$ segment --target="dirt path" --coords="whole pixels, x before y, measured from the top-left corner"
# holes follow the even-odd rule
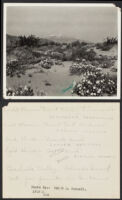
[[[34,90],[35,95],[37,95],[37,92],[40,91],[45,91],[48,97],[49,96],[71,96],[71,93],[72,89],[70,89],[65,92],[64,91],[65,89],[70,87],[73,82],[73,80],[77,81],[80,80],[80,76],[74,75],[70,75],[70,73],[69,69],[72,63],[67,61],[62,63],[64,64],[62,65],[55,65],[50,69],[43,69],[44,72],[39,72],[41,68],[39,65],[40,64],[36,64],[33,69],[30,69],[26,71],[26,74],[21,76],[21,78],[15,77],[9,78],[11,77],[7,77],[7,83],[8,87],[15,88],[21,85],[22,86],[27,85],[30,83],[32,87]],[[29,77],[29,74],[33,75],[31,76],[33,77]],[[47,81],[50,85],[46,85]]]

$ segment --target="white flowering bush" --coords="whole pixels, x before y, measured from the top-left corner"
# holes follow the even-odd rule
[[[41,67],[48,69],[50,69],[53,64],[53,61],[51,59],[47,58],[46,59],[42,59],[40,63]]]
[[[82,63],[74,63],[70,68],[70,73],[73,74],[78,74],[79,75],[84,74],[88,74],[90,72],[99,72],[101,69],[97,67],[92,65],[89,63],[90,64]]]
[[[15,90],[11,88],[8,88],[6,92],[7,96],[34,96],[34,93],[32,88],[30,87],[32,86],[28,86],[24,85],[26,86],[22,87],[21,86],[15,89]]]
[[[106,95],[110,96],[116,94],[117,90],[117,81],[112,79],[109,75],[110,74],[104,74],[100,71],[95,71],[97,72],[88,72],[87,75],[84,74],[80,82],[76,83],[76,84],[73,89],[73,93],[76,93],[77,95],[84,96],[101,96]]]

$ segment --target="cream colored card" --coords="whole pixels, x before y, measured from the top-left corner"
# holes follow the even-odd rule
[[[5,107],[3,109],[3,187],[3,197],[6,198],[120,198],[120,112],[120,107],[119,103],[10,103]]]

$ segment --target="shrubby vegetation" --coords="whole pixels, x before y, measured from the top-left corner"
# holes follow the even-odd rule
[[[73,64],[70,67],[70,75],[76,75],[81,76],[81,81],[77,83],[73,89],[73,93],[82,96],[95,96],[112,95],[116,94],[117,84],[115,79],[111,78],[109,74],[105,74],[102,70],[106,71],[104,70],[111,68],[112,73],[118,70],[114,67],[114,63],[117,58],[116,56],[112,57],[103,54],[102,55],[98,54],[96,48],[103,51],[107,51],[111,49],[115,45],[117,45],[117,38],[111,38],[107,37],[104,42],[95,44],[85,42],[81,42],[78,40],[68,43],[60,43],[56,42],[46,39],[39,38],[32,35],[28,36],[11,37],[11,39],[7,44],[7,55],[11,56],[6,60],[8,60],[6,70],[7,68],[7,76],[12,77],[16,76],[20,79],[22,75],[25,75],[26,71],[30,66],[30,64],[33,69],[37,63],[40,68],[40,72],[46,69],[50,69],[54,65],[64,66],[61,64],[65,61],[69,61]],[[33,90],[31,86],[27,86],[23,87],[19,87],[15,89],[8,88],[7,92],[7,96],[31,96],[35,95]],[[42,91],[39,95],[45,95],[45,92]],[[32,78],[32,74],[29,74],[28,77]],[[52,86],[48,83],[46,83],[47,86]],[[13,59],[14,56],[17,59]]]
[[[107,37],[105,40],[104,44],[108,44],[106,45],[113,44],[111,45],[117,44],[117,39],[118,38],[114,37],[109,38],[111,37]]]
[[[39,90],[41,91],[37,90],[35,93],[31,85],[26,85],[24,86],[19,86],[14,89],[10,88],[7,88],[6,92],[7,96],[35,96],[33,95],[40,96],[46,96],[47,95],[45,91],[43,90]],[[48,86],[52,85],[48,82],[44,83]]]
[[[90,67],[86,75],[84,72],[82,79],[81,77],[81,81],[77,83],[73,89],[73,93],[75,93],[80,96],[102,96],[106,95],[108,96],[115,95],[117,92],[117,81],[113,79],[108,75],[110,74],[103,74],[101,70],[100,69],[96,69],[95,71],[94,65],[93,67]]]
[[[39,58],[41,53],[44,55],[49,56],[53,59],[57,59],[64,61],[74,61],[78,58],[81,59],[85,59],[89,61],[97,60],[96,59],[96,53],[93,48],[90,48],[89,50],[89,44],[86,42],[81,42],[78,40],[75,41],[70,43],[60,43],[56,42],[46,39],[39,38],[34,36],[35,35],[32,35],[28,36],[19,36],[14,42],[13,38],[10,46],[8,46],[8,50],[11,49],[12,48],[12,44],[14,45],[13,48],[16,49],[16,52],[18,47],[21,52],[21,47],[24,48],[23,51],[29,51],[27,52],[27,56],[25,52],[26,57],[28,58],[29,53],[30,55],[29,61],[31,58],[34,59],[38,57]],[[97,43],[96,46],[98,49],[102,49],[104,51],[108,50],[118,43],[116,38],[111,38],[107,37],[105,41],[102,43]],[[17,57],[21,59],[21,55],[16,55]],[[32,48],[35,48],[35,51],[34,49]],[[37,49],[38,47],[38,50],[36,50]],[[40,50],[40,54],[39,52]]]
[[[107,51],[111,49],[114,45],[117,45],[117,41],[118,43],[117,38],[113,37],[109,38],[111,37],[107,37],[103,43],[97,43],[97,48],[103,50],[103,51]]]
[[[19,45],[22,46],[26,45],[30,47],[31,46],[38,46],[39,42],[39,38],[36,37],[32,35],[31,35],[27,37],[25,36],[19,36]]]
[[[13,76],[17,75],[19,79],[23,73],[24,76],[26,68],[25,67],[21,65],[21,63],[15,60],[16,61],[10,62],[8,62],[7,65],[6,70],[7,70],[6,74],[7,72],[7,76],[13,77]]]
[[[21,86],[15,89],[16,90],[9,88],[8,87],[6,94],[7,92],[7,96],[34,96],[34,92],[32,88],[30,87],[32,86],[27,86],[21,87]]]
[[[100,68],[96,68],[98,67],[92,65],[92,64],[84,62],[80,62],[82,63],[73,63],[73,64],[70,68],[70,73],[73,74],[81,75],[82,74],[86,75],[90,72],[96,72],[100,70]]]

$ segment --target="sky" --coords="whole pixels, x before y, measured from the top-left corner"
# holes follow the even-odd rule
[[[72,6],[17,6],[7,6],[6,26],[6,30],[7,34],[14,35],[28,35],[32,34],[36,36],[43,37],[54,36],[52,35],[75,38],[82,40],[94,42],[101,41],[108,36],[112,37],[113,36],[117,36],[117,9],[114,7],[86,7],[76,6],[78,7]]]

